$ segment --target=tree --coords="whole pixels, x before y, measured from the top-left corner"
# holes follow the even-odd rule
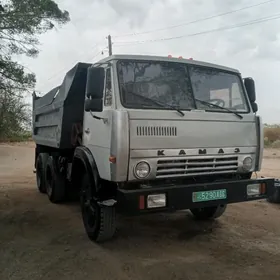
[[[66,11],[61,11],[56,3],[51,0],[7,0],[5,1],[0,1],[1,10],[0,11],[0,89],[5,90],[9,89],[16,90],[26,90],[34,87],[36,81],[34,73],[26,73],[25,68],[17,63],[12,58],[13,55],[26,55],[32,57],[36,57],[39,52],[37,46],[39,42],[36,36],[54,28],[56,22],[60,25],[69,21],[69,13]]]
[[[38,35],[46,32],[54,28],[56,23],[60,26],[70,21],[69,12],[60,10],[57,4],[52,0],[0,0],[0,98],[3,100],[13,99],[21,100],[22,94],[34,88],[36,81],[35,74],[27,71],[24,66],[15,61],[15,55],[25,55],[31,57],[36,57],[39,52],[38,46],[39,44]],[[4,117],[3,109],[0,105],[0,116]],[[2,130],[4,129],[2,120]]]
[[[13,95],[6,91],[0,95],[0,140],[19,139],[19,136],[21,136],[25,130],[30,130],[31,115],[30,106],[24,102],[24,98],[18,95]]]

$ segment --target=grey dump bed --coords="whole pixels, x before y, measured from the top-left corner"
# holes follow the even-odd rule
[[[73,148],[75,145],[75,140],[72,138],[75,137],[75,130],[82,125],[83,119],[85,92],[87,73],[87,69],[92,64],[78,63],[69,71],[67,73],[61,85],[53,89],[42,97],[33,96],[33,138],[36,143],[42,145],[56,148],[65,149]]]

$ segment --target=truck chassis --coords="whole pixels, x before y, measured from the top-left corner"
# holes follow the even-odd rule
[[[139,215],[160,212],[172,212],[180,210],[189,209],[197,220],[215,219],[221,216],[225,211],[228,204],[250,201],[267,198],[272,196],[274,192],[274,179],[264,178],[254,179],[246,178],[240,179],[215,180],[195,183],[190,181],[182,180],[179,182],[170,182],[162,181],[155,184],[148,182],[144,187],[137,184],[125,183],[119,184],[111,182],[105,181],[99,178],[98,170],[77,159],[74,154],[72,159],[70,152],[67,156],[65,152],[63,157],[57,152],[50,151],[47,154],[45,147],[37,147],[36,152],[35,163],[37,183],[38,190],[42,193],[47,193],[49,200],[53,203],[61,203],[70,199],[79,199],[81,207],[82,216],[85,229],[87,234],[90,239],[96,242],[103,242],[110,239],[115,235],[116,229],[116,212],[128,215]],[[211,197],[213,190],[216,193],[226,193],[226,197]],[[204,195],[204,199],[198,202],[195,198],[196,194]]]

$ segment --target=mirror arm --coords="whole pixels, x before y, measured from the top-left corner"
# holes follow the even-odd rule
[[[99,120],[103,120],[104,123],[108,123],[108,118],[104,118],[96,116],[91,112],[93,111],[90,111],[91,116],[95,119]]]

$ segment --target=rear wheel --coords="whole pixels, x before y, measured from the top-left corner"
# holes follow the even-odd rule
[[[58,164],[55,157],[51,156],[49,156],[48,160],[47,160],[45,173],[46,191],[50,201],[54,203],[58,203],[63,201],[66,197],[66,179],[64,175],[60,171],[58,167]]]
[[[46,166],[49,155],[45,153],[40,153],[37,158],[36,163],[36,177],[37,187],[40,193],[46,193],[46,187],[45,174]]]
[[[88,174],[84,174],[82,182],[80,197],[81,208],[84,227],[88,236],[92,241],[99,242],[103,242],[111,239],[115,235],[116,229],[116,210],[114,206],[106,206],[101,204],[94,195],[93,191],[93,187],[90,182]]]
[[[200,208],[190,209],[191,212],[197,220],[207,220],[219,218],[221,216],[222,216],[225,211],[227,207],[227,205],[220,205],[218,206],[208,207]]]

